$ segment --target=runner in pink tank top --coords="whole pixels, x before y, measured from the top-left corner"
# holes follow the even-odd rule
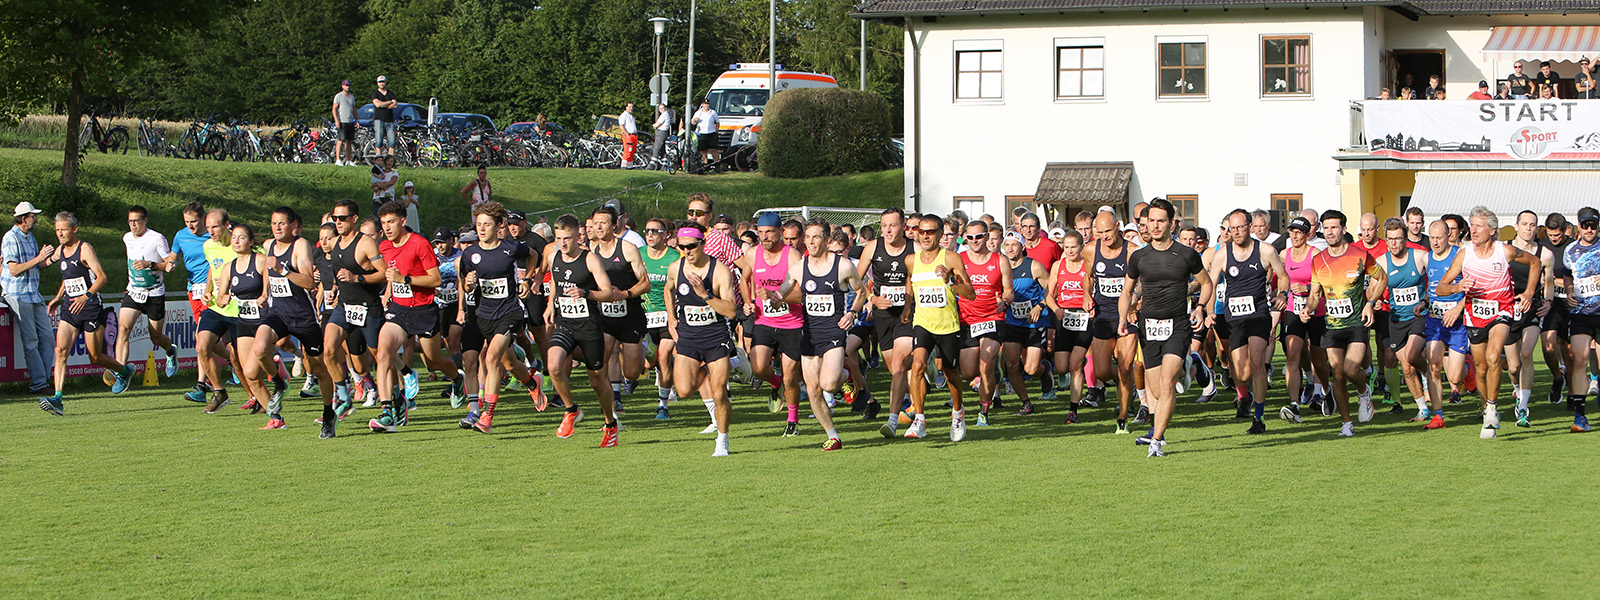
[[[775,293],[781,286],[788,273],[791,252],[780,252],[778,258],[772,263],[767,262],[765,251],[752,252],[751,285],[758,290],[769,290]],[[774,299],[761,301],[756,307],[756,324],[781,329],[797,329],[803,325],[803,317],[800,306],[785,303],[781,300]],[[766,296],[758,293],[758,297]]]
[[[1466,296],[1468,303],[1467,318],[1469,327],[1480,328],[1488,326],[1496,319],[1502,317],[1508,320],[1512,318],[1514,297],[1512,291],[1512,281],[1502,242],[1495,241],[1490,244],[1489,257],[1480,257],[1477,247],[1468,247],[1463,254],[1461,265]]]
[[[800,253],[782,240],[782,223],[776,214],[768,212],[761,215],[756,228],[759,246],[743,253],[736,261],[736,266],[744,275],[737,286],[743,293],[742,307],[747,319],[753,316],[753,322],[746,322],[744,335],[750,340],[749,355],[753,377],[757,381],[767,381],[772,387],[768,407],[773,413],[788,408],[785,436],[797,435],[800,393],[804,314],[801,306],[785,303],[779,290],[788,275],[791,265],[803,260]],[[781,369],[774,369],[774,361],[781,355],[777,361]]]

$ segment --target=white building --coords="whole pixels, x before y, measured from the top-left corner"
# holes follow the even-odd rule
[[[1481,80],[1504,80],[1516,59],[1528,60],[1525,73],[1538,74],[1538,59],[1550,59],[1563,81],[1561,97],[1572,98],[1578,57],[1600,53],[1600,2],[1480,2],[1449,0],[1253,1],[1215,0],[870,0],[857,7],[856,17],[894,23],[906,29],[905,65],[906,207],[924,212],[1004,215],[1017,204],[1037,208],[1064,222],[1079,209],[1164,196],[1201,226],[1212,226],[1234,208],[1298,211],[1301,207],[1398,215],[1413,199],[1429,213],[1465,212],[1437,195],[1484,185],[1512,190],[1503,199],[1481,198],[1471,202],[1576,213],[1576,200],[1519,197],[1528,171],[1554,171],[1558,188],[1600,167],[1593,157],[1569,153],[1510,159],[1499,155],[1372,153],[1362,133],[1363,117],[1376,118],[1400,102],[1362,102],[1414,75],[1420,96],[1431,74],[1439,74],[1450,99],[1436,104],[1476,110],[1480,102],[1465,100]],[[1435,171],[1471,171],[1473,184],[1464,184],[1467,173],[1416,175]],[[1479,140],[1473,129],[1458,142]],[[1569,127],[1561,141],[1577,137]]]

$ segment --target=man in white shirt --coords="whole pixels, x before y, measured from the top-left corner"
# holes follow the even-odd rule
[[[717,139],[719,120],[717,113],[711,109],[709,101],[702,101],[700,108],[691,119],[691,123],[697,136],[699,157],[703,163],[710,164],[720,160],[720,150]]]
[[[653,135],[652,154],[654,161],[658,163],[656,169],[666,165],[661,164],[664,155],[665,143],[670,135],[674,120],[674,116],[665,104],[657,104],[657,116],[653,124]]]
[[[623,150],[621,168],[626,169],[633,168],[638,142],[638,130],[636,121],[632,113],[635,104],[630,102],[626,104],[618,120],[622,133]]]

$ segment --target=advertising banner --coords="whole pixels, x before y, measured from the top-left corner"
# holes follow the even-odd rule
[[[1411,160],[1600,160],[1600,100],[1390,101],[1366,101],[1362,106],[1365,134],[1372,155]]]
[[[0,350],[10,349],[0,356],[0,382],[26,381],[28,377],[23,352],[41,351],[48,353],[53,351],[54,339],[46,341],[47,349],[26,349],[14,316],[0,304]],[[180,291],[175,297],[180,299],[166,301],[166,319],[163,324],[164,331],[179,349],[179,366],[183,369],[193,369],[196,365],[195,336],[196,326],[190,305]],[[154,349],[149,336],[148,321],[141,317],[131,332],[129,358],[136,371],[142,372],[149,352],[155,351],[157,370],[164,366],[166,354],[161,350]],[[90,363],[82,335],[69,350],[67,373],[69,377],[100,376],[105,369]],[[94,335],[104,336],[106,353],[112,354],[117,333],[116,307],[119,300],[113,295],[103,295],[102,300],[107,308],[104,327]],[[59,327],[59,316],[52,318],[52,329]]]

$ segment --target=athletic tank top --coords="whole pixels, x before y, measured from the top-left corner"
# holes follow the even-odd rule
[[[655,324],[652,328],[665,327],[665,306],[663,292],[666,286],[666,279],[670,265],[680,258],[679,252],[675,249],[669,247],[664,249],[660,258],[652,258],[650,254],[651,250],[646,247],[641,250],[646,266],[647,277],[651,283],[651,287],[645,296],[643,305],[647,315],[651,313],[661,313],[659,324]]]
[[[829,336],[843,337],[844,331],[838,324],[840,317],[847,311],[845,302],[847,291],[838,286],[841,257],[834,255],[828,271],[821,275],[813,274],[809,261],[802,262],[802,292],[804,315],[804,324],[807,330],[821,335],[820,339],[833,339]]]
[[[1131,251],[1129,245],[1125,243],[1117,256],[1106,257],[1101,254],[1101,245],[1094,246],[1093,269],[1095,284],[1092,291],[1096,312],[1096,319],[1116,321],[1118,312],[1118,303],[1126,282],[1127,260]],[[1058,283],[1060,278],[1058,270]]]
[[[914,244],[908,239],[898,255],[888,255],[884,238],[878,238],[870,266],[874,295],[886,297],[892,305],[889,309],[874,309],[874,318],[899,318],[905,304],[907,280],[909,272],[907,258],[914,252]]]
[[[1407,247],[1402,263],[1396,264],[1392,254],[1385,253],[1384,263],[1390,295],[1390,320],[1397,322],[1408,321],[1416,317],[1415,308],[1422,300],[1422,286],[1426,283],[1422,274],[1415,263],[1416,250]]]
[[[374,308],[378,306],[383,283],[372,284],[361,282],[351,282],[337,281],[340,303],[346,305],[356,305]],[[335,240],[332,255],[332,261],[335,274],[340,269],[346,269],[358,276],[364,276],[376,272],[371,269],[365,269],[358,266],[355,256],[356,249],[365,234],[357,234],[348,246],[340,246],[341,240]]]
[[[236,259],[234,267],[231,273],[229,292],[236,299],[239,311],[238,318],[242,321],[258,321],[262,319],[264,304],[262,297],[263,291],[263,278],[255,263],[256,255],[253,251],[239,255]],[[244,266],[243,270],[238,269],[240,265]]]
[[[555,303],[554,322],[557,327],[579,334],[600,335],[599,319],[601,315],[599,303],[588,298],[567,296],[567,290],[573,288],[598,292],[598,286],[586,262],[589,250],[579,250],[577,256],[570,262],[563,258],[563,253],[558,250],[551,256],[552,286],[551,302]]]
[[[1313,273],[1312,260],[1318,251],[1307,243],[1304,247],[1305,253],[1301,260],[1296,261],[1294,257],[1295,249],[1291,246],[1285,250],[1284,262],[1291,282],[1290,310],[1297,314],[1303,310],[1309,298],[1309,290],[1305,293],[1297,293],[1293,292],[1293,287],[1303,287],[1308,289],[1311,282]],[[1325,316],[1325,306],[1319,302],[1318,306],[1313,308],[1313,317]]]
[[[708,304],[706,298],[701,298],[694,290],[685,275],[690,266],[686,259],[680,259],[678,263],[680,271],[672,290],[676,313],[678,346],[699,349],[705,349],[729,343],[731,335],[727,319]],[[702,283],[711,298],[716,298],[715,291],[711,285],[718,259],[708,256],[707,268]]]
[[[1221,274],[1214,283],[1213,315],[1223,315],[1224,320],[1227,320],[1226,300],[1228,296],[1228,272],[1225,267]],[[1228,251],[1230,244],[1221,242],[1213,245],[1214,258]]]
[[[1450,246],[1444,259],[1435,258],[1431,250],[1428,255],[1428,265],[1427,269],[1430,310],[1430,317],[1436,319],[1442,319],[1445,312],[1457,306],[1465,295],[1460,291],[1446,296],[1438,296],[1436,289],[1446,271],[1452,264],[1460,247]],[[1459,277],[1452,283],[1459,283]]]
[[[787,247],[783,247],[776,262],[770,263],[766,261],[766,250],[762,247],[753,248],[751,283],[754,289],[776,292],[787,278],[789,266],[789,253]],[[763,300],[757,308],[756,324],[781,329],[794,329],[811,320],[802,317],[801,307],[788,304],[780,299],[775,300]]]
[[[1255,241],[1248,257],[1242,261],[1235,259],[1234,244],[1230,244],[1222,250],[1225,254],[1224,274],[1228,282],[1223,309],[1230,324],[1254,318],[1270,318],[1267,291],[1267,268],[1261,259],[1261,243]]]
[[[73,299],[82,296],[89,295],[88,299],[85,305],[86,310],[100,305],[100,299],[98,294],[90,294],[89,289],[94,281],[93,272],[81,261],[81,252],[85,243],[81,239],[71,254],[64,257],[59,264],[62,285],[66,298]]]
[[[1512,291],[1513,295],[1519,294],[1522,290],[1526,289],[1528,282],[1530,268],[1525,264],[1518,262],[1508,262],[1512,280]],[[1543,304],[1544,299],[1542,278],[1536,278],[1535,291],[1530,309],[1536,312]],[[1542,248],[1536,244],[1534,250],[1535,257]],[[1519,247],[1518,249],[1526,252],[1528,251]],[[1514,312],[1519,312],[1514,308]],[[1520,318],[1521,314],[1516,316]]]
[[[998,305],[1002,292],[1002,263],[1005,259],[998,253],[990,253],[989,259],[983,263],[976,263],[970,257],[970,252],[961,252],[960,256],[976,294],[973,300],[958,299],[959,314],[961,322],[967,324],[981,323],[1000,320],[1004,317]]]
[[[288,275],[292,273],[298,273],[293,264],[293,250],[300,238],[293,238],[289,243],[280,243],[275,240],[271,241],[268,252],[276,261],[277,267],[268,271],[268,290],[271,300],[265,312],[278,316],[288,323],[315,321],[317,313],[312,301],[310,291],[290,281]]]
[[[958,318],[955,295],[949,284],[937,273],[937,267],[945,264],[947,250],[940,248],[936,253],[932,263],[924,264],[919,253],[910,257],[910,283],[916,304],[912,324],[936,335],[952,334],[958,332],[960,323]]]
[[[1551,307],[1558,309],[1565,310],[1569,293],[1565,285],[1565,278],[1571,276],[1571,268],[1566,264],[1565,255],[1565,250],[1573,242],[1573,238],[1565,238],[1561,244],[1553,244],[1545,237],[1539,241],[1540,247],[1550,250],[1553,256],[1554,300]]]
[[[435,254],[439,264],[441,283],[435,290],[435,302],[442,307],[453,307],[458,306],[459,296],[459,276],[456,263],[456,259],[460,254],[458,250],[456,253],[448,256]]]
[[[1010,325],[1019,327],[1036,328],[1048,325],[1050,319],[1042,318],[1035,322],[1029,320],[1030,311],[1045,300],[1045,290],[1041,282],[1034,278],[1032,268],[1035,263],[1033,259],[1024,255],[1020,263],[1012,268],[1013,299],[1006,313],[1006,322]],[[1049,311],[1042,311],[1042,315]]]
[[[612,254],[608,255],[603,252],[598,242],[593,245],[594,251],[612,286],[619,290],[627,290],[636,285],[639,281],[632,264],[627,261],[622,245],[627,243],[620,238],[613,240]],[[601,316],[608,318],[619,318],[639,315],[643,310],[643,300],[639,296],[599,304]]]
[[[1479,257],[1475,244],[1469,244],[1461,251],[1465,253],[1462,267],[1463,279],[1471,278],[1471,287],[1465,292],[1470,305],[1466,311],[1469,327],[1484,327],[1498,317],[1513,318],[1513,304],[1512,281],[1502,242],[1496,241],[1491,243],[1488,257]]]

